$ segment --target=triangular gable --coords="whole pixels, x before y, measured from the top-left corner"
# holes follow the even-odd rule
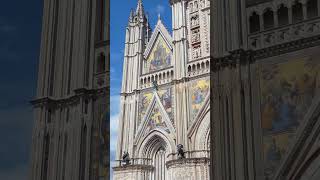
[[[172,39],[169,33],[164,26],[161,21],[162,20],[159,20],[150,40],[146,48],[146,50],[144,54],[144,60],[145,58],[143,72],[146,73],[156,71],[170,67],[173,65],[172,58]]]
[[[158,20],[157,24],[151,37],[150,40],[147,45],[144,54],[145,59],[147,59],[149,57],[150,53],[153,49],[154,46],[157,41],[159,36],[164,40],[166,44],[171,50],[173,49],[172,38],[170,34],[166,28],[163,24],[161,20]]]
[[[138,128],[138,130],[136,136],[136,142],[137,142],[148,133],[153,130],[156,129],[163,131],[165,131],[169,134],[174,134],[175,130],[165,109],[162,104],[157,92],[154,92],[154,94],[151,102],[149,106],[146,114],[142,122]]]

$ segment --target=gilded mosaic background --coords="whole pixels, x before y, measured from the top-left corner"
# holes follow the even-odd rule
[[[173,121],[173,115],[174,111],[173,110],[172,99],[173,97],[172,92],[172,88],[170,87],[165,87],[167,88],[162,88],[157,91],[157,93],[164,108],[170,119]],[[141,122],[145,117],[148,112],[147,111],[147,110],[150,105],[153,95],[154,92],[147,92],[145,93],[140,95],[139,106],[139,116],[138,114],[139,121],[139,125]]]
[[[261,111],[261,122],[263,133],[263,142],[265,166],[265,175],[266,179],[270,179],[273,175],[280,162],[287,150],[289,145],[293,138],[296,130],[303,118],[312,102],[313,97],[320,82],[320,64],[319,60],[303,58],[305,59],[302,59],[274,65],[263,65],[260,69]]]
[[[139,104],[139,109],[138,120],[138,124],[140,124],[143,119],[144,118],[148,107],[151,102],[153,95],[153,93],[152,92],[148,92],[140,95]]]
[[[168,132],[169,132],[169,130],[161,114],[159,105],[156,103],[153,109],[152,110],[152,111],[148,120],[147,131],[147,132],[153,130],[151,129],[159,128],[163,129]]]
[[[209,92],[210,87],[210,83],[209,78],[204,78],[191,83],[190,91],[191,97],[191,107],[190,114],[191,112],[191,117],[190,121],[193,121],[195,117],[203,105],[204,103],[204,101],[207,96]]]
[[[170,119],[173,120],[173,113],[172,96],[172,88],[165,88],[167,89],[162,89],[158,91],[158,94],[161,100],[161,102],[167,113]]]
[[[171,53],[172,55],[170,48],[169,48],[161,35],[158,35],[157,40],[148,58],[147,59],[147,65],[146,70],[149,72],[155,71],[161,69],[171,66]]]

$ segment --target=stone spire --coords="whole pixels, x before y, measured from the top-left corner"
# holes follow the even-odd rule
[[[136,10],[136,15],[141,16],[145,15],[144,14],[144,10],[142,0],[138,0],[138,2]]]
[[[131,9],[129,17],[129,22],[132,22],[134,18],[134,11],[135,10]]]

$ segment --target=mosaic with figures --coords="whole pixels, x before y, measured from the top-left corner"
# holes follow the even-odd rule
[[[291,61],[284,63],[266,66],[266,65],[261,66],[260,71],[261,115],[261,122],[263,133],[263,139],[265,174],[265,179],[270,179],[274,174],[278,166],[286,152],[288,147],[294,136],[297,128],[303,119],[305,114],[311,104],[317,89],[319,90],[320,82],[320,60],[304,58],[299,60]]]
[[[206,97],[208,96],[209,91],[210,87],[210,83],[209,78],[204,78],[191,83],[190,91],[191,97],[191,117],[190,121],[193,122],[196,116],[203,105]]]
[[[147,65],[146,69],[149,73],[150,72],[158,70],[171,66],[171,51],[161,35],[158,35],[157,41],[156,42],[148,58],[147,59]]]
[[[138,123],[139,125],[141,122],[145,117],[146,112],[148,107],[151,102],[153,95],[153,93],[152,92],[148,92],[140,95],[139,106]]]
[[[165,89],[160,89],[158,92],[159,97],[163,106],[167,113],[170,119],[173,120],[173,113],[172,96],[172,88],[163,88]]]
[[[147,128],[146,132],[148,132],[152,130],[152,129],[159,128],[164,130],[168,132],[169,134],[169,130],[166,124],[160,111],[160,107],[159,107],[158,103],[156,103],[153,108],[151,112],[150,116],[148,120]]]
[[[157,93],[160,99],[161,103],[165,110],[171,120],[172,122],[173,120],[173,112],[174,114],[172,100],[173,97],[172,92],[172,88],[170,87],[166,87],[158,90]],[[139,120],[139,125],[143,119],[144,120],[145,117],[147,113],[148,107],[149,107],[153,97],[153,93],[155,92],[147,92],[145,93],[140,95],[139,106],[139,116],[138,114]]]

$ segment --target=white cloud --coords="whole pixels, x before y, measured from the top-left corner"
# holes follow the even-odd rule
[[[111,115],[110,120],[110,151],[113,152],[116,150],[117,142],[118,127],[119,119],[120,100],[120,95],[116,95],[114,96],[110,96]]]
[[[118,130],[119,114],[115,114],[117,115],[111,116],[110,121],[110,136],[110,157],[115,157],[116,155],[117,141]],[[115,159],[111,159],[110,166],[110,179],[113,179],[113,174],[112,167],[116,166],[116,162],[113,160]]]
[[[117,146],[117,140],[118,130],[119,118],[119,114],[115,114],[117,115],[111,116],[110,121],[110,149],[111,152],[115,151]]]

